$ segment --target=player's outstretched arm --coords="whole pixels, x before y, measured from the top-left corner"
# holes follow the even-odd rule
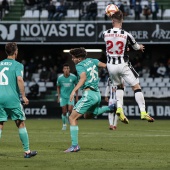
[[[143,53],[145,49],[145,48],[141,43],[140,48],[140,49]]]
[[[101,62],[99,62],[98,65],[98,67],[105,68],[106,68],[107,65],[105,63]]]

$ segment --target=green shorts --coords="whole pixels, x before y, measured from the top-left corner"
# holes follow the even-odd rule
[[[70,98],[60,98],[60,107],[62,107],[68,105],[73,105],[74,107],[74,99],[71,103],[70,100]]]
[[[12,120],[24,120],[26,119],[25,115],[22,104],[21,107],[15,108],[0,108],[0,122],[5,121],[9,120],[8,119],[9,116]]]
[[[79,114],[92,113],[97,113],[98,111],[98,109],[100,105],[101,99],[101,95],[99,91],[87,90],[85,91],[84,91],[82,96],[81,98],[76,104],[73,109],[74,110],[76,110]]]

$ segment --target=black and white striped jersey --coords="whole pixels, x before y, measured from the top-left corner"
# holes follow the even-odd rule
[[[116,88],[113,84],[110,78],[107,79],[107,84],[105,92],[105,97],[111,96],[110,97],[110,99],[112,99],[116,100],[116,96],[115,91],[116,93]]]
[[[104,40],[106,44],[106,54],[113,58],[122,57],[120,58],[124,57],[125,51],[128,45],[130,44],[134,50],[138,50],[140,49],[140,45],[137,43],[135,39],[131,34],[124,30],[119,28],[114,28],[107,30],[103,32]]]

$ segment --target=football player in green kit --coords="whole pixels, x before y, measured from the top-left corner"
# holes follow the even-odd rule
[[[87,54],[85,48],[80,47],[82,48],[75,48],[70,50],[70,55],[72,56],[72,60],[75,64],[79,80],[77,84],[73,90],[70,96],[70,101],[72,101],[77,90],[80,88],[83,92],[81,99],[78,101],[74,107],[72,112],[69,118],[70,122],[70,131],[72,144],[71,147],[64,151],[65,152],[77,152],[81,149],[80,148],[78,144],[78,123],[77,119],[83,115],[87,113],[92,113],[95,115],[99,115],[105,112],[110,112],[114,111],[115,107],[115,104],[108,106],[99,107],[101,100],[101,95],[98,86],[99,81],[98,72],[98,67],[102,67],[105,68],[106,64],[99,61],[98,59],[86,58]],[[122,120],[127,119],[124,114],[120,114],[122,115],[118,115],[120,120]]]
[[[72,111],[74,104],[74,100],[70,101],[69,98],[72,91],[77,83],[77,78],[74,74],[70,73],[70,69],[69,64],[65,63],[63,66],[63,74],[60,75],[57,80],[57,86],[58,102],[59,102],[61,107],[62,107],[62,121],[63,125],[62,130],[66,130],[67,123],[69,123],[69,116]],[[76,97],[76,101],[78,101],[78,92],[77,90]]]
[[[15,122],[18,129],[19,136],[23,146],[24,152],[24,158],[29,158],[36,155],[38,151],[30,151],[29,144],[29,139],[26,127],[24,121],[26,119],[24,111],[20,101],[20,93],[22,98],[25,105],[29,105],[29,101],[25,95],[23,76],[23,65],[20,63],[16,61],[16,60],[18,53],[18,48],[16,43],[12,42],[6,44],[5,49],[7,55],[7,59],[0,61],[0,139],[4,124],[7,120],[9,115],[10,118]]]

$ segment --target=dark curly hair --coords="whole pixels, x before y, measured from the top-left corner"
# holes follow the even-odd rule
[[[70,55],[72,55],[77,58],[86,58],[87,54],[87,53],[84,47],[82,47],[78,48],[70,49]]]
[[[5,50],[7,55],[10,56],[14,55],[15,51],[18,50],[17,44],[14,42],[10,42],[5,45]]]

